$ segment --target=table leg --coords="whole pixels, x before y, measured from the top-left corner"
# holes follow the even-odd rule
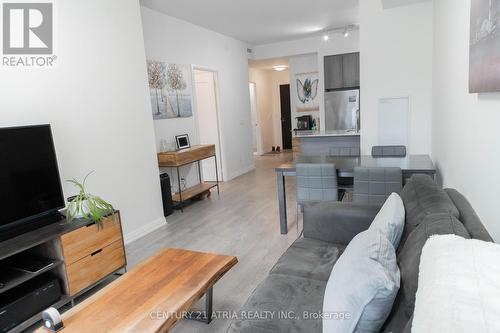
[[[217,158],[215,154],[214,156],[215,166],[216,180],[218,196],[220,197],[219,181],[218,176],[218,171]]]
[[[176,167],[177,173],[178,182],[179,192],[179,198],[180,208],[181,212],[183,212],[183,208],[182,191],[182,187],[180,175],[179,167]]]
[[[210,287],[207,291],[205,295],[205,311],[191,311],[186,314],[185,318],[187,319],[199,321],[200,321],[209,325],[212,320],[213,314],[213,287]]]
[[[279,171],[278,173],[277,171],[278,192],[279,208],[280,226],[280,230],[281,234],[287,234],[287,220],[286,199],[285,176],[283,172]]]
[[[198,171],[199,178],[199,182],[202,183],[201,167],[201,165],[200,161],[197,161]]]

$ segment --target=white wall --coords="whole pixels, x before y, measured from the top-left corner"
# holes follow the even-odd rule
[[[247,45],[234,39],[160,13],[145,7],[141,8],[146,54],[148,59],[164,61],[170,63],[190,64],[196,67],[204,68],[217,71],[217,75],[219,91],[219,108],[222,154],[223,173],[226,181],[238,176],[253,169],[251,121],[248,82],[248,68]],[[188,133],[192,138],[192,144],[198,143],[197,128],[195,118],[159,120],[154,122],[156,137],[157,149],[161,138],[173,138],[178,134]],[[196,118],[196,108],[194,112]]]
[[[303,73],[303,70],[312,71],[317,71],[319,74],[319,79],[318,95],[320,108],[319,112],[315,112],[315,117],[320,117],[320,129],[325,130],[323,118],[325,113],[324,102],[324,57],[330,55],[359,52],[360,48],[360,36],[359,31],[352,31],[347,38],[340,34],[331,34],[329,41],[324,41],[321,35],[308,38],[283,42],[253,46],[253,51],[252,58],[256,60],[283,57],[292,57],[289,68],[290,74],[290,81],[292,97],[292,113],[296,110],[293,104],[294,90],[296,95],[295,76],[291,73]],[[292,128],[296,128],[295,116],[292,115]],[[305,115],[309,113],[300,113]]]
[[[154,136],[153,123],[151,115],[140,13],[138,2],[134,0],[66,0],[57,2],[57,68],[44,70],[26,69],[2,71],[0,75],[0,126],[48,123],[52,125],[62,181],[73,177],[82,178],[90,171],[96,170],[88,181],[88,190],[110,201],[121,213],[126,242],[134,239],[165,223],[162,210]],[[76,193],[76,189],[64,181],[64,195],[68,197]]]
[[[467,197],[496,241],[500,241],[500,207],[498,203],[498,187],[500,183],[500,138],[499,134],[500,122],[500,93],[468,94],[470,1],[440,0],[434,2],[435,24],[434,59],[434,105],[433,128],[433,157],[439,170],[439,177],[445,186],[456,188]]]
[[[425,2],[391,9],[383,10],[381,1],[367,0],[360,0],[361,85],[361,145],[363,154],[369,154],[372,146],[378,143],[378,121],[377,113],[379,98],[391,97],[410,96],[411,101],[410,112],[410,125],[409,154],[431,153],[432,87],[433,14],[433,2]]]

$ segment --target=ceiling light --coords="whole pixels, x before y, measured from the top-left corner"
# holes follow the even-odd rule
[[[273,69],[276,71],[284,71],[288,69],[288,66],[286,65],[275,65],[277,66],[273,66]]]
[[[354,24],[351,24],[346,26],[327,30],[324,30],[323,37],[324,41],[328,41],[330,39],[330,35],[333,34],[338,34],[343,36],[347,38],[348,37],[350,36],[351,31],[359,30],[359,26]]]

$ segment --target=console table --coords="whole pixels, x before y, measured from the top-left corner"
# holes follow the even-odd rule
[[[182,212],[183,205],[185,201],[204,193],[215,187],[217,188],[217,193],[220,194],[219,186],[217,161],[215,145],[197,145],[187,149],[177,150],[179,151],[158,153],[158,162],[160,167],[167,167],[176,169],[179,188],[179,192],[172,196],[172,200],[177,203],[178,203]],[[180,173],[179,169],[184,166],[188,165],[193,163],[197,163],[198,168],[199,184],[182,190]],[[200,162],[205,159],[214,157],[215,167],[216,181],[214,182],[203,181],[202,179]]]
[[[36,273],[18,272],[11,276],[1,275],[3,286],[0,290],[0,295],[5,292],[15,292],[17,287],[41,275],[46,274],[57,277],[61,284],[63,297],[51,306],[58,308],[69,303],[73,303],[74,298],[82,294],[112,275],[126,269],[126,258],[120,216],[118,211],[113,215],[105,218],[100,226],[83,219],[78,219],[69,223],[64,219],[0,243],[0,262],[19,254],[23,254],[50,259],[54,264]],[[41,312],[21,322],[7,332],[11,333],[22,331],[41,320]]]

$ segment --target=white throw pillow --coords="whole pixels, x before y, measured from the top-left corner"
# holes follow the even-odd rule
[[[481,332],[500,332],[500,245],[473,239],[467,239],[454,235],[437,235],[431,237],[426,243],[422,251],[420,262],[418,286],[412,328],[412,333],[420,333],[449,332],[458,333]]]
[[[335,265],[328,281],[325,293],[323,307],[323,333],[379,332],[391,310],[392,306],[400,285],[400,273],[397,264],[395,251],[393,246],[386,236],[377,230],[372,231],[368,230],[357,235],[349,244]]]
[[[405,217],[405,208],[401,198],[397,193],[392,193],[387,199],[379,212],[373,221],[369,229],[372,230],[378,230],[384,234],[393,245],[395,249],[397,249],[404,229]]]

